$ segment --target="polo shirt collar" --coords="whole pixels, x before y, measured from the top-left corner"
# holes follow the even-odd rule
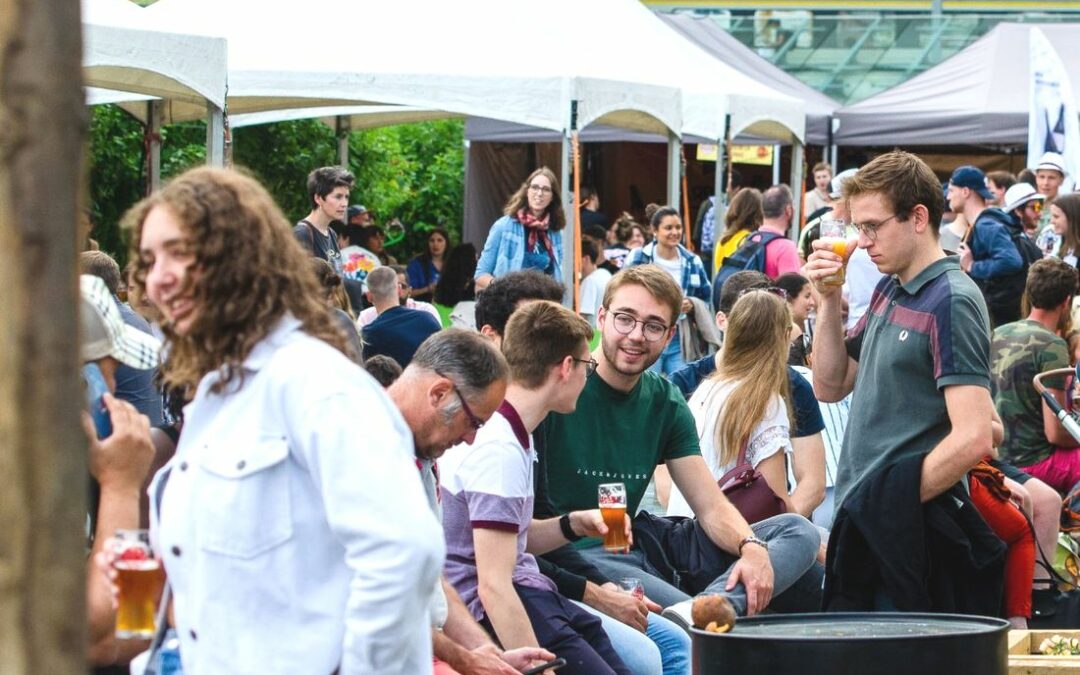
[[[517,439],[524,450],[528,451],[531,445],[530,440],[529,433],[525,428],[519,414],[509,401],[505,400],[499,406],[498,411],[508,422]]]
[[[925,268],[911,280],[905,283],[900,282],[897,280],[901,288],[908,294],[914,296],[928,283],[945,273],[954,270],[960,271],[959,256],[948,256],[935,261]]]

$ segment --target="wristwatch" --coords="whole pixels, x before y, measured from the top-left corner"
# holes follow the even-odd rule
[[[761,546],[767,553],[768,549],[768,545],[767,542],[753,535],[750,535],[741,540],[738,545],[738,552],[741,557],[743,547],[748,544],[755,544]]]

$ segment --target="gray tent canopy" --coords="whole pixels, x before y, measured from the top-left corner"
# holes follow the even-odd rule
[[[1001,23],[980,39],[938,65],[901,84],[836,112],[841,123],[834,142],[843,145],[873,146],[894,145],[963,145],[1022,146],[1027,144],[1030,87],[1029,33],[1032,26],[1041,29],[1058,53],[1068,70],[1074,96],[1080,92],[1080,23],[1036,24]]]

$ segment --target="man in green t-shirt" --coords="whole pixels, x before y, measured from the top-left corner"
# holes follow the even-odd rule
[[[1041,399],[1032,382],[1034,375],[1050,370],[1069,367],[1067,343],[1055,333],[1068,316],[1077,287],[1077,271],[1059,259],[1046,258],[1033,263],[1028,275],[1026,291],[1032,310],[1026,319],[1001,326],[994,331],[991,348],[992,362],[992,390],[995,405],[1004,425],[1005,437],[999,449],[1002,457],[1060,490],[1069,490],[1080,476],[1068,467],[1080,463],[1064,461],[1067,455],[1080,452],[1058,448],[1075,448],[1077,443]],[[1056,390],[1055,395],[1063,402],[1064,393]]]
[[[700,454],[695,422],[681,394],[670,382],[647,369],[656,361],[673,334],[683,294],[667,272],[651,264],[623,269],[610,280],[597,318],[602,338],[600,348],[593,353],[599,368],[588,381],[573,414],[552,414],[536,432],[545,468],[546,495],[558,512],[595,507],[600,483],[622,482],[626,485],[628,513],[634,513],[657,466],[663,461],[697,517],[685,538],[667,539],[662,547],[642,547],[641,524],[635,518],[635,547],[627,554],[605,552],[596,540],[580,541],[581,552],[609,577],[639,577],[648,596],[666,608],[664,616],[684,624],[689,624],[689,595],[699,592],[725,594],[740,615],[753,615],[768,606],[771,598],[796,585],[799,592],[820,592],[820,568],[813,570],[820,539],[817,530],[801,516],[786,514],[749,525],[721,491]],[[709,547],[705,557],[717,568],[705,571],[712,582],[702,589],[672,575],[657,576],[670,566],[685,570],[691,538],[694,545]],[[655,548],[665,549],[661,561]],[[659,519],[661,527],[674,521]],[[801,584],[803,576],[814,578]]]

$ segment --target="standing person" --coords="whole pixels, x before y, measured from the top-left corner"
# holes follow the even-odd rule
[[[406,269],[409,284],[412,289],[412,297],[420,301],[431,302],[441,272],[449,250],[449,236],[446,230],[442,228],[434,228],[429,232],[424,251],[410,261]]]
[[[869,311],[845,339],[840,288],[822,281],[842,268],[843,260],[819,240],[804,269],[820,294],[814,338],[813,383],[818,399],[835,403],[854,391],[835,491],[838,512],[829,546],[825,594],[826,607],[927,611],[944,607],[995,614],[1000,610],[1001,543],[986,537],[986,524],[966,518],[974,511],[961,484],[969,470],[992,451],[989,346],[989,318],[977,286],[960,268],[957,258],[946,256],[937,242],[943,204],[940,185],[928,165],[914,155],[896,150],[876,157],[843,186],[860,243],[885,277],[874,292]],[[987,565],[977,570],[961,567],[957,558],[939,558],[936,531],[922,514],[955,522],[971,542],[971,557]],[[902,537],[871,530],[862,536],[850,523],[909,523]],[[981,594],[963,594],[964,588],[990,582]],[[952,595],[944,588],[953,572],[959,580]],[[866,550],[867,538],[883,546]],[[897,407],[898,391],[903,393],[903,406]]]
[[[696,298],[704,303],[711,302],[712,292],[710,283],[699,257],[688,250],[680,243],[683,235],[683,225],[677,210],[670,206],[664,206],[655,210],[651,218],[651,224],[656,234],[656,239],[643,247],[632,251],[626,262],[627,267],[648,264],[654,264],[669,274],[682,291],[681,315],[692,315],[696,310],[690,298]],[[655,372],[670,375],[685,365],[679,331],[676,330],[654,366]]]
[[[1005,171],[993,171],[986,174],[987,181],[986,185],[993,195],[990,204],[1004,208],[1006,201],[1005,195],[1009,188],[1016,184],[1017,180],[1015,176],[1009,172]]]
[[[308,216],[297,223],[294,228],[295,237],[311,255],[328,261],[337,273],[341,273],[342,264],[339,244],[336,233],[330,227],[331,221],[344,221],[347,211],[349,194],[354,185],[355,180],[353,175],[342,167],[330,166],[313,170],[307,177],[307,189],[312,208]]]
[[[1033,172],[1034,184],[1040,194],[1044,195],[1046,204],[1050,204],[1057,198],[1066,174],[1064,158],[1059,153],[1048,151],[1043,154]],[[1037,243],[1045,253],[1056,253],[1060,247],[1061,239],[1051,228],[1051,215],[1049,210],[1044,210],[1040,220],[1038,230],[1035,234]]]
[[[596,328],[596,315],[601,304],[606,286],[612,277],[612,273],[599,265],[602,253],[592,241],[582,241],[582,280],[580,286],[580,296],[579,313],[589,322],[591,327]]]
[[[581,510],[542,520],[533,520],[533,464],[537,458],[531,433],[550,412],[572,413],[593,363],[587,347],[592,332],[587,323],[571,311],[550,301],[534,301],[517,310],[508,322],[501,347],[512,374],[505,400],[489,423],[480,428],[472,445],[460,444],[450,449],[440,461],[444,491],[444,530],[449,553],[446,574],[476,619],[490,627],[506,649],[545,647],[568,659],[563,672],[580,675],[630,674],[602,628],[600,619],[559,595],[553,582],[542,574],[533,555],[554,549],[579,536],[601,536],[608,530],[598,509]]]
[[[576,543],[583,555],[610,578],[641,577],[647,595],[666,609],[663,616],[689,626],[690,595],[705,592],[726,595],[740,616],[757,614],[770,604],[773,595],[788,597],[787,589],[820,598],[820,576],[811,577],[821,538],[815,528],[802,517],[786,513],[750,526],[723,494],[701,456],[694,418],[676,386],[648,368],[659,358],[680,311],[682,292],[667,273],[651,264],[622,269],[609,283],[600,313],[601,345],[593,354],[600,365],[587,382],[573,414],[551,414],[537,432],[544,491],[557,513],[595,506],[599,484],[618,481],[626,485],[627,513],[635,513],[657,467],[663,462],[697,517],[682,525],[668,519],[638,514],[634,521],[634,540],[639,544],[627,553],[607,553],[596,538]],[[638,536],[644,526],[654,535],[659,528],[671,534],[666,547],[644,546],[651,538]],[[701,559],[691,561],[690,542],[703,543]]]
[[[504,209],[504,215],[493,224],[478,261],[475,276],[477,291],[483,289],[495,278],[509,272],[521,269],[537,269],[557,279],[562,279],[562,231],[566,224],[559,184],[555,174],[548,167],[541,167],[533,172],[509,199]]]
[[[781,235],[766,244],[765,268],[764,273],[771,279],[775,279],[783,274],[799,271],[801,264],[795,243],[787,238],[794,217],[793,200],[790,188],[785,184],[769,187],[762,196],[763,221],[759,231]]]
[[[414,353],[423,341],[441,329],[440,321],[430,313],[420,309],[411,309],[402,306],[400,301],[398,276],[393,268],[385,266],[374,269],[366,278],[369,296],[377,314],[376,318],[362,329],[364,360],[378,354],[390,356],[403,368],[407,367]]]
[[[279,672],[401,673],[431,675],[432,656],[427,604],[444,555],[440,529],[428,506],[413,461],[412,435],[391,401],[374,381],[343,355],[344,340],[322,300],[301,249],[291,241],[288,223],[265,189],[252,179],[230,170],[199,168],[184,173],[133,208],[126,217],[136,264],[133,284],[163,311],[169,356],[161,372],[166,386],[192,393],[176,455],[151,483],[152,529],[171,586],[184,672],[263,673],[269,664]],[[362,437],[354,429],[358,414],[364,419]]]
[[[607,216],[600,211],[600,199],[596,188],[591,186],[582,186],[581,191],[581,231],[591,225],[598,226],[606,230],[609,223]]]
[[[968,235],[958,244],[961,268],[970,274],[982,292],[993,324],[997,326],[1019,319],[1025,272],[1023,259],[1011,235],[1018,226],[1010,217],[999,209],[987,207],[987,202],[993,195],[986,186],[986,178],[982,171],[973,166],[961,166],[954,171],[950,179],[947,197],[951,210],[963,214],[967,222],[973,224]],[[1016,229],[1015,234],[1022,234]]]
[[[1080,193],[1073,193],[1057,197],[1051,202],[1048,210],[1050,221],[1050,228],[1054,233],[1060,243],[1056,252],[1056,256],[1076,269],[1078,265],[1078,256],[1080,256]]]
[[[763,224],[762,197],[761,192],[754,188],[743,188],[733,196],[724,216],[725,227],[718,240],[713,260],[713,269],[714,275],[721,267],[725,258],[733,253],[742,243],[749,234],[757,230]]]
[[[832,167],[828,162],[819,162],[812,167],[812,175],[815,187],[805,195],[803,212],[808,216],[823,208],[831,207],[830,184],[833,178]]]

